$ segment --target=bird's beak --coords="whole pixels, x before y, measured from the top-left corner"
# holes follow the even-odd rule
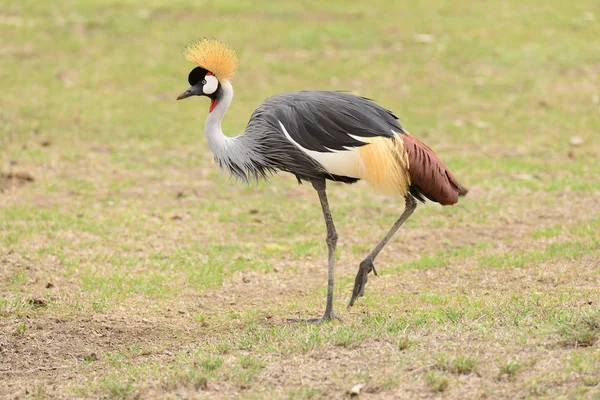
[[[203,95],[202,87],[200,86],[191,86],[191,87],[177,97],[177,100],[181,100],[195,95]]]
[[[180,94],[177,98],[177,100],[181,100],[189,97],[194,95],[195,94],[193,88],[194,90],[194,87],[190,87],[184,92]]]

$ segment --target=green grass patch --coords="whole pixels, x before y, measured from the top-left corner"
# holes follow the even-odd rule
[[[445,374],[437,372],[430,372],[425,377],[427,384],[429,388],[432,392],[443,392],[447,390],[449,386],[449,379]]]
[[[518,372],[522,369],[522,363],[517,360],[512,360],[510,359],[504,362],[498,362],[499,377],[505,377],[511,381],[515,381],[517,377]]]
[[[436,368],[443,371],[459,375],[466,375],[471,373],[476,372],[477,362],[475,358],[470,356],[464,356],[462,355],[450,358],[445,354],[441,354],[438,358],[436,365]]]
[[[564,317],[559,317],[554,321],[557,332],[563,344],[576,347],[586,347],[595,345],[600,337],[600,311],[590,312],[591,313],[583,312]]]
[[[555,260],[559,258],[572,259],[576,259],[589,254],[596,254],[600,249],[600,241],[594,240],[590,242],[572,241],[560,243],[554,243],[547,246],[544,250],[540,250],[516,252],[498,255],[489,255],[481,256],[478,261],[481,267],[503,268],[505,267],[522,268],[531,264],[538,264],[550,260]]]

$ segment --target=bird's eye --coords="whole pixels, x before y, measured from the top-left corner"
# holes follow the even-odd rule
[[[205,85],[207,82],[204,78],[201,83],[203,84],[201,85]]]
[[[190,73],[188,77],[188,81],[191,86],[193,86],[197,84],[202,79],[203,79],[206,73],[206,70],[200,67],[195,67]]]

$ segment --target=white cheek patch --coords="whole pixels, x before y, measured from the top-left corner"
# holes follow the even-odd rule
[[[203,87],[203,92],[206,94],[212,94],[217,90],[218,86],[218,80],[215,76],[211,75],[209,75],[205,77],[206,83]]]

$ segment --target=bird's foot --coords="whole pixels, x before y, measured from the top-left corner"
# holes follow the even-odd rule
[[[365,286],[368,280],[368,275],[372,270],[376,277],[378,274],[372,261],[369,257],[360,263],[359,269],[356,277],[351,299],[347,307],[352,307],[356,299],[363,296],[364,292]]]
[[[339,322],[343,322],[342,318],[340,318],[337,314],[332,311],[328,312],[326,311],[324,315],[323,316],[319,318],[305,319],[287,319],[288,322],[301,323],[316,324],[325,322],[329,322],[333,320],[338,320]]]

